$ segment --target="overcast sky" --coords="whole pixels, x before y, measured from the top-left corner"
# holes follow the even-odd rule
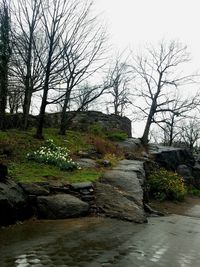
[[[122,0],[94,0],[94,8],[96,13],[102,13],[101,15],[106,22],[109,34],[109,39],[116,51],[128,48],[136,52],[149,43],[155,44],[162,40],[177,40],[188,46],[188,50],[191,54],[191,63],[185,67],[187,72],[191,73],[200,70],[200,0]],[[141,135],[144,127],[139,124],[134,123],[133,127],[134,135],[139,136]]]
[[[180,41],[187,45],[192,57],[192,60],[196,68],[200,69],[200,0],[123,0],[94,0],[94,6],[97,12],[99,13],[103,12],[102,17],[104,17],[107,23],[111,42],[116,49],[122,49],[130,46],[133,50],[149,42],[154,44],[163,38],[167,40],[175,39]]]

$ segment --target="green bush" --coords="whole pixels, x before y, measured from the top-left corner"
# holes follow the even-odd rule
[[[156,198],[160,200],[166,200],[164,199],[175,200],[182,200],[186,194],[186,187],[184,184],[183,178],[179,175],[176,173],[160,168],[160,169],[153,171],[149,176],[148,180],[150,188],[150,193]]]
[[[188,188],[188,193],[191,195],[200,197],[200,189],[194,188],[195,187],[191,188]]]
[[[91,133],[98,136],[104,137],[105,135],[105,131],[100,123],[97,122],[91,125],[89,130],[90,132]]]
[[[112,141],[123,141],[127,139],[128,137],[126,133],[122,132],[110,132],[108,133],[107,134],[107,138]]]
[[[69,170],[78,169],[79,167],[77,163],[73,162],[69,155],[69,150],[66,149],[55,145],[52,139],[50,139],[46,141],[44,146],[41,147],[36,151],[27,154],[27,159],[32,160],[36,161],[35,162],[47,164],[56,166],[61,170]]]

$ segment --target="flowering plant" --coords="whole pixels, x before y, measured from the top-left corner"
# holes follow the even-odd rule
[[[150,188],[150,192],[153,193],[153,197],[154,196],[160,200],[170,199],[171,200],[182,200],[186,194],[187,192],[186,187],[184,183],[184,181],[182,177],[176,173],[167,170],[163,168],[161,168],[154,171],[149,175],[148,180]]]
[[[62,147],[56,146],[52,139],[48,139],[47,141],[46,139],[45,145],[40,147],[38,150],[27,154],[27,159],[36,161],[36,162],[53,165],[58,167],[62,170],[67,170],[80,169],[80,168],[77,163],[76,163],[70,158],[69,153],[70,151],[67,149]]]

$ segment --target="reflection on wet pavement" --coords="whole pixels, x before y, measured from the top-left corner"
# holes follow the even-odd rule
[[[122,267],[147,266],[166,266],[174,267],[178,266],[183,267],[200,267],[200,219],[186,216],[171,215],[167,217],[149,219],[149,223],[141,225],[109,219],[95,218],[90,218],[56,221],[27,222],[22,225],[18,225],[0,230],[0,267],[25,267],[32,266],[36,267],[43,266],[50,266],[89,267],[114,266]]]

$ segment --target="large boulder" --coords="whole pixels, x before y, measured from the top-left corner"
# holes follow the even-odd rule
[[[127,140],[121,142],[117,142],[118,145],[120,149],[124,151],[126,153],[132,153],[137,151],[141,149],[142,149],[142,144],[140,139],[136,138],[130,138],[126,139]]]
[[[0,225],[8,225],[16,222],[17,221],[23,220],[28,218],[32,215],[32,211],[29,206],[28,203],[27,198],[23,190],[11,179],[7,178],[4,182],[0,182]]]
[[[181,165],[193,166],[196,163],[192,154],[189,150],[182,148],[178,148],[159,146],[150,146],[150,153],[154,160],[161,166],[169,170],[176,171],[178,166]]]
[[[78,217],[87,214],[87,213],[89,209],[89,205],[85,202],[84,202],[77,198],[71,195],[65,194],[57,194],[55,195],[47,196],[43,196],[37,197],[37,207],[38,217],[44,219],[63,219],[71,217]]]
[[[147,221],[143,208],[127,198],[126,193],[119,189],[110,185],[111,184],[96,183],[95,188],[96,203],[98,211],[108,217],[115,218],[123,220],[126,220],[138,223],[142,223],[147,222]]]

